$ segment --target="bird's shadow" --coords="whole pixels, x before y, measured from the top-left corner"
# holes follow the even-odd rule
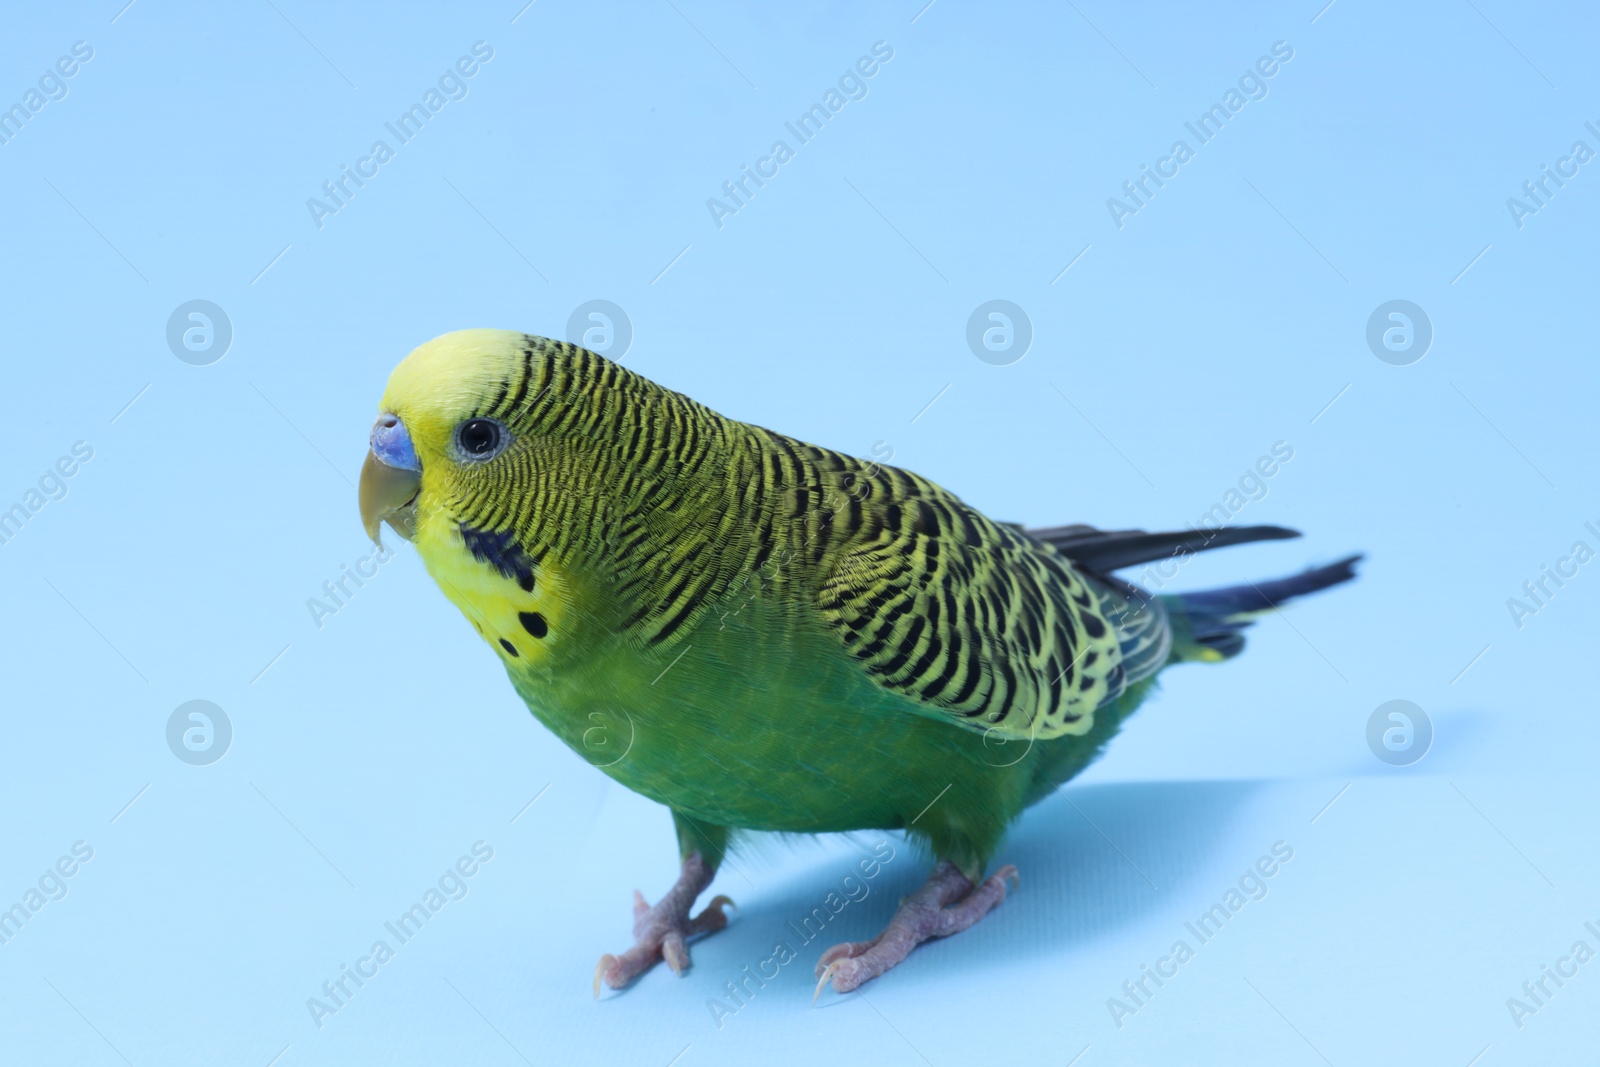
[[[921,946],[915,959],[948,954],[946,965],[964,969],[1040,952],[1054,954],[1087,944],[1133,922],[1194,880],[1228,836],[1229,825],[1265,783],[1249,781],[1108,783],[1062,790],[1026,813],[1001,845],[991,869],[1008,862],[1020,869],[1020,886],[993,915],[965,934]],[[770,874],[752,863],[723,883],[730,894],[743,887],[742,911],[729,929],[694,947],[695,963],[716,976],[771,959],[778,944],[788,945],[795,957],[780,967],[783,982],[811,982],[812,965],[823,950],[841,941],[870,939],[884,928],[900,900],[920,886],[931,864],[898,834],[856,834],[848,852],[814,860],[769,889],[753,889],[755,883],[769,883]],[[895,855],[868,881],[858,864],[874,857],[873,845],[886,838]]]

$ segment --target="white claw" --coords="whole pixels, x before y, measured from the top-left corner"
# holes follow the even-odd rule
[[[841,969],[843,960],[836,960],[828,965],[821,975],[816,987],[813,998],[813,1007],[820,996],[821,992],[837,971]]]
[[[601,956],[594,973],[593,988],[594,999],[598,999],[600,993],[602,978],[605,971],[618,962],[614,955],[608,953]]]
[[[662,946],[662,957],[669,967],[677,976],[681,977],[687,969],[689,962],[687,951],[680,937],[669,934],[664,940]]]

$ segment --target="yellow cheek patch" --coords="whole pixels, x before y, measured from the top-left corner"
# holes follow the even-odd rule
[[[565,611],[562,576],[552,567],[536,563],[511,544],[507,535],[487,535],[449,523],[427,523],[418,532],[416,546],[428,570],[449,600],[457,606],[488,644],[507,664],[540,665],[548,658],[550,644],[559,633]]]

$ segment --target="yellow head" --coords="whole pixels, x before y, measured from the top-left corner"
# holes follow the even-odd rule
[[[511,331],[476,329],[444,334],[416,349],[392,371],[372,433],[360,487],[361,513],[367,533],[376,541],[381,521],[407,540],[414,538],[422,497],[430,504],[468,497],[516,467],[531,445],[519,418],[546,362],[550,342]]]
[[[445,334],[417,348],[393,370],[380,405],[359,489],[362,523],[376,541],[382,522],[411,542],[434,578],[508,665],[537,666],[553,655],[562,632],[570,644],[576,625],[570,607],[584,580],[571,572],[574,550],[608,542],[605,519],[617,479],[615,418],[636,398],[661,390],[583,348],[510,331],[479,329]]]

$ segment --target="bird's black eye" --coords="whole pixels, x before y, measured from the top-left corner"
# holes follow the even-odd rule
[[[501,450],[505,442],[507,435],[502,426],[494,420],[482,418],[474,418],[463,423],[457,431],[457,439],[460,450],[468,458],[480,460],[492,457]]]

